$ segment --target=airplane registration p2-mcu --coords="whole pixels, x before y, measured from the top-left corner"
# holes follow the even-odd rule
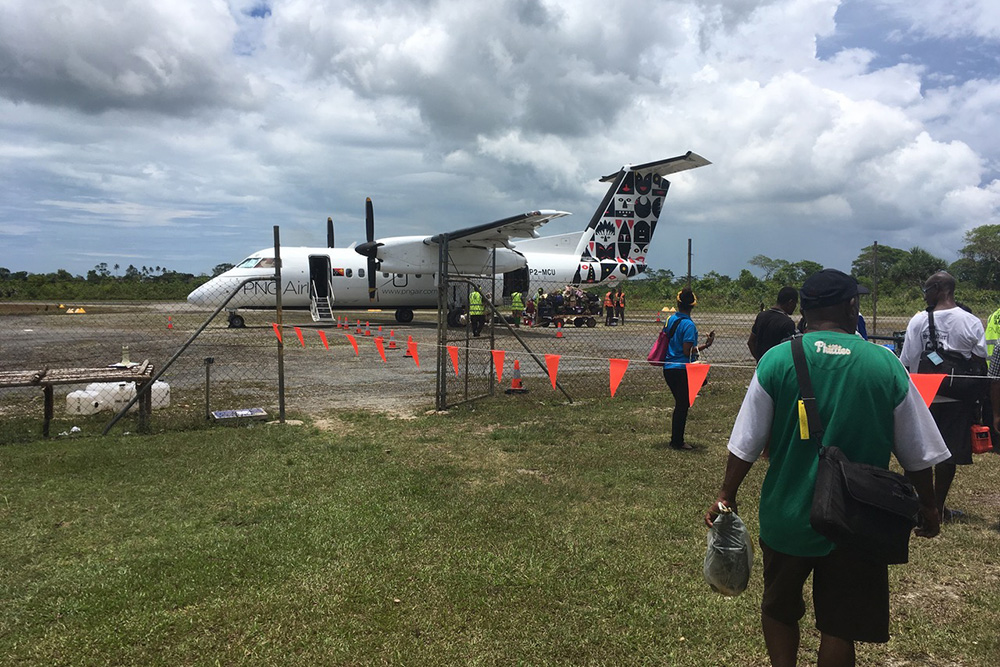
[[[477,276],[503,275],[503,296],[517,290],[529,296],[540,286],[565,285],[591,286],[628,279],[645,271],[647,252],[670,184],[666,176],[712,163],[693,152],[652,163],[625,166],[600,180],[611,184],[584,231],[541,237],[536,232],[546,222],[570,213],[552,210],[535,211],[440,235],[374,238],[374,216],[370,198],[366,204],[366,243],[334,249],[332,221],[328,220],[328,247],[281,247],[282,308],[310,309],[316,321],[333,321],[333,309],[395,308],[395,319],[403,324],[412,320],[414,308],[437,309],[438,292],[436,281],[441,243],[447,241],[449,274]],[[201,306],[216,306],[247,278],[274,276],[275,249],[266,247],[188,294],[188,303]],[[257,281],[244,284],[228,305],[230,326],[241,327],[244,319],[236,313],[239,308],[275,308],[275,281]],[[464,293],[449,308],[457,313],[464,300]]]

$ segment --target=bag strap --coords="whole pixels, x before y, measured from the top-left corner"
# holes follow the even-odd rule
[[[927,308],[929,339],[925,346],[925,351],[935,351],[939,350],[938,338],[933,316],[934,308],[933,306]]]
[[[807,420],[809,433],[814,436],[819,450],[823,450],[822,437],[825,430],[819,414],[804,352],[803,338],[799,336],[791,339],[792,356],[799,384],[801,398]]]
[[[667,333],[668,339],[672,337],[681,322],[681,318],[677,317],[674,322],[671,326]]]

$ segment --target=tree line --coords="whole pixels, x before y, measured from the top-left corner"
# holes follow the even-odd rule
[[[87,272],[86,276],[74,275],[62,268],[52,273],[37,274],[24,271],[14,272],[0,266],[0,298],[14,300],[170,300],[185,299],[188,293],[211,278],[231,268],[231,264],[221,264],[215,267],[211,276],[180,272],[159,266],[140,266],[128,265],[123,272],[119,264],[109,265],[103,261]]]
[[[930,274],[943,269],[948,271],[959,281],[959,298],[978,313],[993,312],[1000,304],[1000,225],[982,225],[966,232],[958,260],[950,263],[917,246],[906,250],[875,243],[863,248],[851,266],[851,273],[890,309],[910,314],[923,307],[919,288]],[[61,269],[53,273],[38,274],[14,272],[0,266],[0,298],[32,300],[181,300],[196,287],[231,268],[233,264],[218,264],[209,275],[178,272],[162,267],[108,265],[102,261],[82,277]],[[751,257],[746,264],[759,270],[760,277],[744,267],[735,278],[713,271],[697,276],[679,276],[669,269],[649,270],[642,280],[629,281],[627,289],[631,305],[655,307],[672,304],[676,291],[690,282],[703,304],[709,307],[748,310],[770,305],[781,286],[799,286],[808,275],[823,268],[823,264],[810,260],[791,261],[762,255]],[[599,286],[592,291],[603,292]]]
[[[928,276],[940,270],[946,270],[958,280],[958,299],[979,315],[989,314],[1000,306],[1000,225],[982,225],[966,232],[958,260],[950,263],[919,247],[907,250],[879,244],[863,247],[851,266],[851,274],[874,293],[871,299],[878,299],[879,311],[910,314],[924,307],[920,288]],[[811,274],[824,268],[822,264],[809,260],[791,261],[762,255],[751,257],[747,263],[760,271],[760,277],[745,267],[735,279],[712,271],[699,276],[679,276],[668,270],[648,270],[645,280],[635,281],[628,286],[633,301],[672,304],[676,292],[689,283],[698,295],[700,304],[713,308],[750,310],[772,305],[778,290],[785,285],[798,286]]]

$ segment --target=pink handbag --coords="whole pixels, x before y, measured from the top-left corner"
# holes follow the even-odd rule
[[[650,365],[662,367],[667,353],[670,339],[680,322],[680,319],[676,319],[669,331],[661,329],[657,338],[647,357],[647,361]]]

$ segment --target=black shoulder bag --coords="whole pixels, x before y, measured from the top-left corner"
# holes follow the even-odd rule
[[[907,563],[910,534],[915,525],[920,503],[914,487],[904,476],[875,466],[851,462],[839,447],[822,445],[824,429],[816,404],[801,337],[791,339],[792,353],[809,432],[819,451],[819,460],[810,517],[812,528],[841,548],[848,549],[869,560],[890,564]]]
[[[973,356],[967,359],[961,353],[945,349],[939,344],[932,308],[927,308],[929,339],[919,359],[918,373],[931,373],[947,375],[940,386],[938,393],[946,397],[969,402],[985,397],[988,387],[988,383],[985,377],[987,372],[985,360]]]

